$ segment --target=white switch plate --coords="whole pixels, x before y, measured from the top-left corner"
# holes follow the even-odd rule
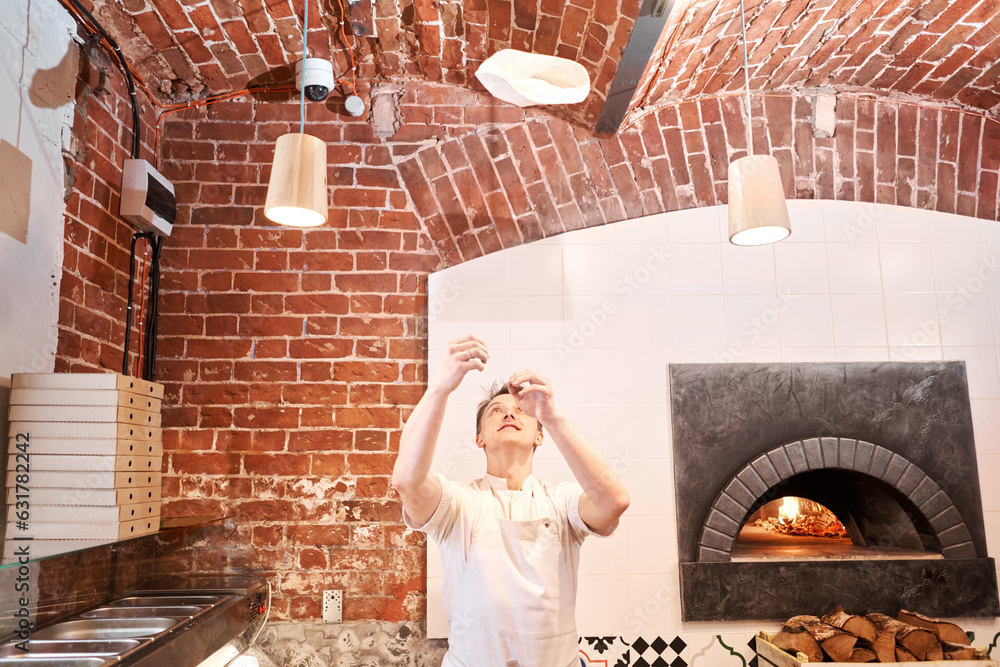
[[[325,623],[342,623],[343,594],[343,590],[323,590],[323,619]]]

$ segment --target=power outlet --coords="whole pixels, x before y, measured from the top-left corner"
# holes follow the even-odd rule
[[[323,590],[323,619],[325,623],[342,623],[343,601],[343,590]]]

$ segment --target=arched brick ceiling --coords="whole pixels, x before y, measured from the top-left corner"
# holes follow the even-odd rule
[[[632,30],[641,0],[372,0],[362,0],[349,12],[346,33],[342,31],[340,20],[348,0],[310,0],[309,46],[313,56],[333,59],[337,76],[345,76],[352,65],[346,49],[353,49],[360,90],[381,78],[412,77],[481,88],[472,75],[486,56],[506,47],[569,58],[582,63],[591,75],[594,90],[588,101],[560,113],[593,128],[615,74],[619,58]],[[300,58],[304,0],[92,0],[96,17],[121,44],[123,51],[152,90],[162,93],[163,101],[178,101],[245,88],[248,84],[290,81],[290,65]],[[371,18],[373,34],[352,36],[350,22],[357,14]]]
[[[1000,2],[984,0],[746,0],[753,89],[771,91],[834,88],[838,91],[909,95],[996,114],[1000,100]],[[349,48],[354,52],[362,90],[378,80],[411,77],[478,88],[473,72],[486,56],[507,47],[572,58],[582,63],[592,75],[593,93],[585,103],[555,110],[556,116],[593,129],[643,3],[638,0],[357,0],[347,18],[370,17],[371,35],[342,34],[340,19],[348,0],[310,0],[310,47],[314,56],[331,58],[339,75],[350,70]],[[84,0],[119,42],[136,69],[163,101],[178,101],[243,88],[248,84],[289,80],[289,65],[300,58],[303,0]],[[629,122],[649,111],[677,101],[739,91],[743,83],[738,0],[678,0],[633,102]]]
[[[770,0],[745,0],[751,91],[799,91],[805,89],[834,89],[839,92],[874,92],[930,99],[996,114],[1000,105],[1000,4],[994,0],[791,0],[783,3]],[[632,120],[649,110],[687,99],[741,91],[744,84],[739,0],[692,0],[676,8],[652,60],[658,64],[648,70],[633,101]]]

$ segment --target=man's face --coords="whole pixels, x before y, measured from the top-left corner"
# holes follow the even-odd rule
[[[480,423],[480,431],[476,439],[478,447],[511,446],[537,446],[541,444],[543,435],[539,429],[536,419],[523,413],[512,396],[508,394],[501,394],[493,399],[486,407]]]

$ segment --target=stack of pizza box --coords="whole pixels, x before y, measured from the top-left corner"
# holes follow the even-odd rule
[[[31,557],[40,557],[152,533],[159,529],[162,450],[161,407],[163,385],[113,373],[13,374],[10,395],[8,456],[6,480],[6,523],[5,560],[11,560],[11,550],[30,540]]]

